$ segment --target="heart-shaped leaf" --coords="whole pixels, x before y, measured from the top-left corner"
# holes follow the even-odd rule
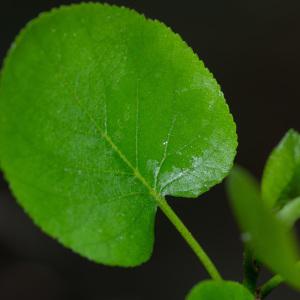
[[[157,208],[165,195],[196,197],[223,179],[231,167],[237,143],[234,123],[217,82],[190,48],[166,26],[156,21],[148,20],[132,10],[99,4],[82,4],[58,9],[42,15],[28,24],[15,41],[5,62],[0,85],[0,152],[1,166],[17,199],[38,225],[46,232],[77,252],[95,261],[110,265],[133,266],[146,261],[151,255],[154,237],[154,221]]]
[[[289,200],[300,196],[300,134],[293,130],[289,130],[275,149],[271,153],[266,164],[262,180],[262,197],[263,199],[269,207],[277,206],[281,207]]]
[[[195,286],[193,288],[190,292],[186,298],[186,300],[254,300],[254,296],[242,285],[236,282],[226,281],[213,281],[205,281],[201,282]]]
[[[300,288],[300,270],[295,266],[299,258],[295,241],[293,236],[284,222],[281,222],[265,204],[262,200],[260,195],[259,186],[255,179],[245,170],[239,167],[234,167],[229,177],[228,184],[228,189],[231,202],[235,215],[243,232],[244,240],[252,249],[258,259],[276,273],[279,273],[287,282],[295,287]]]

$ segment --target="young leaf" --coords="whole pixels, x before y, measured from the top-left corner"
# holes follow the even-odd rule
[[[146,261],[151,255],[154,237],[154,222],[156,210],[165,195],[196,197],[223,179],[231,167],[237,143],[234,123],[217,82],[189,47],[167,27],[157,21],[148,20],[132,10],[101,4],[82,4],[63,7],[44,14],[28,24],[15,41],[5,62],[0,85],[0,148],[1,165],[15,195],[26,211],[43,230],[77,252],[95,261],[109,265],[134,266]]]
[[[234,212],[240,226],[244,234],[244,239],[253,251],[258,259],[276,273],[279,273],[287,282],[300,289],[300,270],[296,268],[296,264],[299,258],[296,249],[295,241],[287,226],[283,222],[278,220],[274,214],[266,207],[261,199],[258,184],[254,178],[245,170],[239,167],[235,167],[230,174],[228,182],[228,187],[229,195]]]
[[[187,295],[186,300],[254,300],[254,296],[242,285],[236,282],[226,281],[214,281],[210,280],[201,282],[192,288],[189,294]]]
[[[300,134],[293,130],[289,130],[276,148],[272,152],[266,164],[262,180],[262,197],[263,199],[269,207],[278,206],[282,206],[289,200],[300,196]]]
[[[288,227],[293,227],[293,226],[295,223],[300,217],[300,197],[299,197],[295,199],[294,199],[289,202],[279,211],[277,215],[281,221],[282,220]]]

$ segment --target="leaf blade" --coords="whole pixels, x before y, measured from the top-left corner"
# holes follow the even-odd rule
[[[262,197],[263,199],[269,207],[278,206],[283,206],[286,202],[299,196],[300,192],[299,182],[300,176],[300,137],[299,133],[291,129],[285,135],[280,142],[271,153],[268,159],[263,173],[262,184]]]
[[[214,281],[208,280],[210,281],[205,281],[201,282],[194,286],[187,296],[185,300],[214,300],[218,299],[227,300],[254,300],[254,296],[243,286],[237,282],[225,281]]]
[[[29,24],[21,33],[6,60],[0,84],[0,152],[1,166],[18,200],[38,225],[65,245],[95,261],[111,265],[134,266],[146,261],[151,255],[154,238],[154,220],[159,198],[166,194],[192,196],[197,196],[222,180],[230,168],[235,154],[236,142],[235,126],[219,87],[211,75],[191,50],[180,38],[159,22],[148,20],[134,12],[127,9],[98,4],[82,4],[62,8],[43,15]]]

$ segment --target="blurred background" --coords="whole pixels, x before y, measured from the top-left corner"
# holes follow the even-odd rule
[[[222,87],[238,126],[239,142],[237,162],[251,170],[259,178],[264,164],[270,150],[290,127],[300,130],[300,83],[300,0],[262,0],[243,1],[237,0],[217,1],[187,0],[183,1],[167,0],[121,0],[108,2],[133,8],[149,17],[161,20],[182,36],[200,57],[215,76]],[[11,194],[5,181],[0,177],[0,299],[6,300],[17,299],[67,300],[71,299],[102,300],[161,300],[166,299],[181,300],[189,289],[197,282],[208,276],[192,252],[163,215],[158,212],[155,248],[152,259],[144,265],[134,269],[110,268],[92,263],[64,248],[40,231],[30,220],[16,203]],[[236,280],[241,279],[242,269],[242,247],[239,234],[228,205],[223,184],[196,200],[169,199],[171,204],[214,260],[226,278]],[[17,33],[26,23],[40,12],[72,1],[38,0],[1,0],[0,5],[0,63]],[[284,286],[277,289],[269,299],[299,299],[299,294]]]

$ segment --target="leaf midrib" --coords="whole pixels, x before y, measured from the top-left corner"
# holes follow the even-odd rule
[[[127,166],[130,170],[135,178],[139,180],[142,184],[148,191],[151,197],[153,197],[157,204],[160,206],[165,204],[163,203],[165,200],[161,194],[157,192],[156,187],[158,174],[156,174],[155,183],[155,187],[153,188],[142,175],[137,168],[138,166],[134,167],[124,154],[113,141],[107,132],[107,116],[105,116],[105,131],[102,130],[98,125],[96,121],[81,104],[81,102],[77,95],[75,91],[72,92],[72,90],[69,85],[67,78],[64,77],[63,80],[65,86],[69,91],[71,96],[70,97],[72,100],[72,94],[74,95],[74,98],[77,104],[80,108],[87,116],[94,125],[96,129],[100,134],[103,139],[104,139]],[[42,47],[40,47],[43,51],[44,55],[47,57],[46,53]],[[139,96],[137,92],[137,101],[139,100]],[[164,163],[164,157],[161,163]],[[136,140],[137,138],[137,131],[136,133]],[[137,146],[137,139],[136,141],[136,148]],[[93,51],[90,52],[93,54]],[[57,66],[57,63],[54,64]],[[138,117],[138,115],[135,116]],[[137,108],[138,110],[138,105]],[[136,159],[137,161],[137,156]]]
[[[129,167],[133,174],[133,176],[137,178],[147,189],[150,195],[155,199],[159,206],[162,196],[154,189],[151,186],[147,181],[141,174],[138,169],[133,166],[132,164],[123,153],[112,140],[109,135],[105,133],[97,126],[96,128],[99,128],[96,130],[99,130],[102,137],[111,147],[118,155],[128,167]],[[92,123],[93,122],[95,120],[91,119]]]
[[[76,102],[82,110],[87,116],[94,125],[96,129],[100,134],[101,137],[106,141],[119,157],[127,166],[131,171],[134,177],[139,180],[142,184],[148,191],[151,197],[153,197],[157,204],[157,205],[161,207],[163,205],[164,199],[147,181],[142,175],[137,168],[133,166],[131,162],[129,161],[125,155],[113,141],[110,136],[99,127],[96,121],[82,106],[75,92],[74,94],[74,98]]]

